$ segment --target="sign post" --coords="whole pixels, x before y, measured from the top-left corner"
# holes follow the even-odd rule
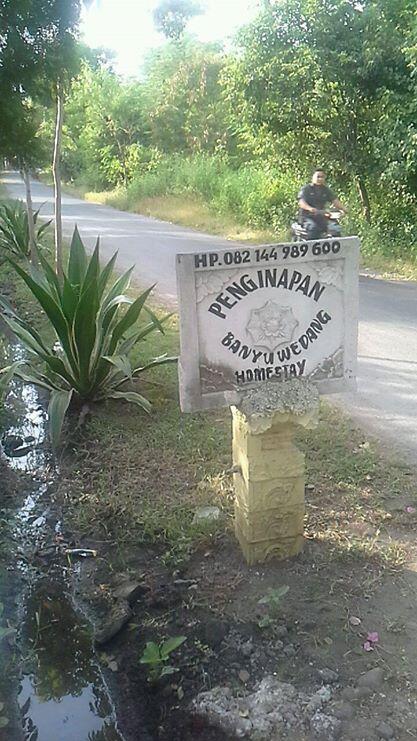
[[[274,554],[284,557],[297,553],[302,547],[302,524],[304,513],[304,458],[294,445],[293,435],[297,425],[312,427],[318,420],[318,393],[333,393],[355,388],[357,344],[359,240],[354,237],[309,242],[233,248],[229,250],[177,255],[177,274],[180,315],[181,352],[179,370],[181,409],[187,412],[229,405],[232,409],[233,427],[233,453],[235,468],[235,524],[237,536],[247,561],[253,563]]]

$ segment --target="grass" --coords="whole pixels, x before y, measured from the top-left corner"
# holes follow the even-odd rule
[[[140,543],[156,543],[165,559],[177,563],[202,544],[219,537],[231,538],[233,501],[231,466],[231,430],[228,410],[190,415],[181,414],[178,406],[176,368],[168,366],[152,373],[145,381],[145,393],[153,399],[154,409],[149,418],[137,410],[112,404],[93,410],[93,416],[80,445],[75,447],[73,464],[62,484],[70,499],[76,528],[87,534],[98,533],[121,548]],[[325,546],[326,557],[332,560],[357,558],[376,561],[384,567],[399,567],[406,558],[406,540],[400,533],[390,534],[394,526],[400,530],[410,525],[414,517],[404,511],[407,505],[416,506],[415,484],[407,468],[382,458],[375,447],[340,412],[323,403],[319,430],[300,435],[300,444],[305,450],[307,458],[307,482],[315,488],[308,490],[306,537]],[[160,350],[174,352],[178,345],[177,320],[174,316],[162,342],[152,334],[145,350],[150,356]],[[196,508],[206,505],[218,506],[223,514],[219,522],[202,529],[192,524]],[[390,502],[401,495],[404,504],[401,511],[391,511]]]
[[[204,232],[221,236],[227,239],[252,243],[276,242],[278,238],[277,234],[271,230],[249,227],[241,223],[230,214],[226,215],[218,212],[206,205],[202,200],[195,196],[188,197],[172,195],[165,195],[141,198],[133,202],[129,201],[122,189],[106,192],[86,192],[84,198],[89,201],[111,206],[121,210],[125,210],[185,226]]]

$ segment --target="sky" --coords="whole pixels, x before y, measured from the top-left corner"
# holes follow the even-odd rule
[[[94,0],[88,9],[84,10],[81,28],[85,41],[89,46],[111,48],[116,54],[114,66],[118,73],[127,76],[138,76],[147,52],[165,42],[165,38],[154,29],[152,12],[159,0]],[[256,14],[259,0],[203,0],[204,13],[190,20],[186,30],[203,42],[222,40],[228,45],[233,35],[238,28],[251,20]]]

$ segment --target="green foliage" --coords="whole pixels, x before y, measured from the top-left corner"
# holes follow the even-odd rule
[[[16,632],[14,628],[8,627],[4,627],[1,623],[3,613],[4,609],[4,605],[0,602],[0,641],[6,637],[15,633]],[[2,709],[2,707],[0,707],[0,712]]]
[[[276,589],[269,589],[267,595],[260,599],[258,604],[266,607],[267,611],[265,615],[258,622],[259,627],[263,628],[267,628],[274,624],[280,613],[282,605],[282,600],[289,590],[289,586],[285,585]]]
[[[45,366],[43,373],[34,363],[27,369],[27,362],[20,361],[13,374],[25,381],[41,386],[50,392],[49,413],[50,432],[53,445],[58,443],[65,415],[71,402],[98,401],[105,399],[121,399],[134,403],[149,412],[151,406],[147,399],[135,390],[126,390],[126,385],[147,369],[176,360],[165,356],[132,367],[128,356],[131,350],[150,333],[156,330],[163,332],[162,324],[149,308],[145,308],[145,302],[152,288],[145,291],[134,301],[123,293],[128,287],[133,267],[108,287],[116,258],[115,254],[103,269],[99,264],[99,243],[89,259],[76,228],[71,245],[68,267],[61,284],[46,259],[40,254],[41,270],[25,268],[11,260],[13,266],[45,313],[58,341],[54,347],[50,347],[28,321],[19,317],[7,301],[0,296],[0,304],[4,320],[32,355]],[[144,313],[147,319],[138,327],[133,328]],[[122,314],[122,308],[128,306],[127,310]]]
[[[72,179],[82,173],[84,179],[93,189],[127,183],[135,173],[139,171],[142,159],[146,161],[148,155],[142,155],[143,146],[148,143],[148,135],[144,120],[143,90],[139,82],[124,83],[112,71],[102,67],[94,69],[83,63],[80,75],[74,82],[67,102],[64,131],[63,168],[66,179]]]
[[[169,660],[172,652],[185,642],[186,636],[175,636],[159,643],[151,642],[147,642],[144,650],[140,659],[140,664],[147,664],[149,668],[149,682],[155,682],[164,676],[172,674],[178,671],[178,668],[165,664]]]
[[[171,43],[153,53],[149,56],[146,68],[147,76],[144,85],[145,115],[148,122],[152,144],[164,152],[172,153],[223,152],[232,146],[233,137],[228,127],[225,107],[223,103],[220,79],[225,62],[225,57],[218,45],[204,44],[185,38],[179,43]]]
[[[21,201],[13,201],[12,203],[0,205],[0,253],[2,249],[7,254],[19,258],[30,258],[29,233],[28,218],[27,209]],[[35,240],[37,248],[44,246],[43,239],[51,221],[45,222],[36,228],[37,218],[38,220],[39,210],[33,213],[33,218],[35,226]]]
[[[134,179],[127,189],[128,200],[132,202],[145,197],[170,194],[176,195],[193,194],[201,197],[216,210],[233,214],[251,226],[260,227],[268,226],[276,230],[285,229],[294,215],[296,204],[297,181],[291,174],[277,172],[251,164],[236,169],[231,167],[224,158],[205,155],[201,154],[186,158],[177,156],[165,157],[157,163],[152,171]]]
[[[11,158],[16,157],[28,164],[37,164],[40,157],[38,131],[38,122],[34,113],[34,101],[52,103],[51,94],[56,81],[75,74],[78,62],[78,51],[75,40],[81,7],[80,0],[7,0],[0,0],[0,22],[1,34],[0,57],[0,152]]]

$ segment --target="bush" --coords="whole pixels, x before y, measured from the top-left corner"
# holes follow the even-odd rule
[[[151,289],[144,292],[134,301],[125,296],[133,267],[107,288],[116,258],[115,254],[104,268],[100,268],[98,243],[89,260],[77,230],[74,230],[67,271],[61,284],[48,262],[40,255],[42,270],[34,272],[11,261],[15,269],[40,305],[56,335],[57,343],[50,348],[30,323],[17,315],[5,298],[0,297],[3,319],[27,349],[44,367],[43,371],[25,361],[19,361],[1,371],[3,383],[14,375],[25,381],[47,389],[51,393],[48,412],[52,443],[58,443],[65,414],[71,402],[97,401],[112,398],[132,402],[150,412],[150,402],[135,390],[126,390],[125,385],[148,368],[177,360],[163,356],[133,368],[129,359],[130,351],[153,330],[163,331],[162,324],[149,309],[144,306]],[[143,311],[147,314],[146,321],[138,328],[134,328]],[[126,312],[120,311],[127,305]]]
[[[166,195],[181,195],[190,194],[203,198],[208,205],[224,213],[231,213],[240,220],[252,226],[264,228],[268,227],[278,230],[287,228],[296,211],[296,196],[299,185],[294,176],[287,173],[277,172],[250,164],[234,169],[221,157],[202,154],[187,158],[175,155],[161,159],[151,172],[139,174],[126,189],[129,203],[148,197]]]
[[[8,204],[2,204],[0,207],[0,248],[8,254],[18,258],[30,258],[28,214],[26,208],[22,202],[18,200]],[[51,222],[51,221],[46,222],[36,227],[39,211],[34,212],[33,217],[35,228],[35,242],[38,249],[43,246],[43,237]]]

